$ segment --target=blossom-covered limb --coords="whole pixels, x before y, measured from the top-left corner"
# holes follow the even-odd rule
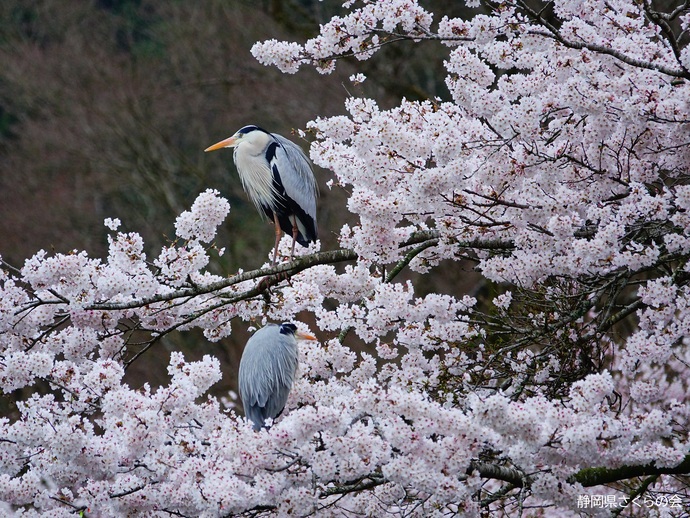
[[[580,471],[572,476],[572,480],[581,484],[586,487],[594,486],[616,482],[627,479],[639,477],[657,476],[666,474],[687,475],[690,471],[690,455],[685,457],[681,463],[672,467],[658,467],[651,463],[646,465],[626,466],[619,468],[587,468]]]
[[[661,65],[651,63],[647,61],[630,57],[624,53],[607,46],[591,42],[575,41],[564,37],[559,30],[543,17],[541,13],[534,10],[528,3],[521,0],[516,0],[516,4],[531,18],[540,26],[545,28],[548,32],[537,30],[533,30],[529,33],[541,36],[553,38],[566,47],[573,49],[586,49],[594,52],[611,56],[625,63],[636,67],[659,71],[664,74],[669,76],[683,78],[690,78],[690,71],[679,62],[682,68],[676,69]],[[650,9],[645,1],[645,10],[652,15],[652,20],[665,20],[662,16],[655,11]],[[674,51],[679,59],[680,53],[677,47],[674,35],[670,33],[672,39]]]

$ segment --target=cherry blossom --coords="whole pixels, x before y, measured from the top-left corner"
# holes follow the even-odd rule
[[[415,0],[350,1],[305,44],[272,40],[256,43],[251,52],[261,62],[291,74],[306,65],[328,74],[341,58],[378,59],[377,50],[405,39],[421,46],[431,40],[443,43],[447,95],[383,108],[372,98],[348,96],[344,115],[314,118],[301,135],[312,135],[310,158],[327,172],[329,189],[345,188],[354,223],[332,229],[340,248],[326,251],[318,241],[289,261],[256,269],[220,276],[211,270],[217,227],[232,218],[229,203],[214,190],[205,191],[175,220],[176,238],[158,251],[148,252],[141,236],[114,217],[104,220],[109,255],[101,259],[76,250],[68,254],[37,253],[18,268],[0,262],[0,388],[10,401],[0,423],[0,500],[7,515],[153,516],[312,515],[516,516],[532,508],[549,517],[608,513],[594,497],[608,494],[621,503],[642,496],[667,498],[648,513],[681,517],[690,502],[685,476],[689,473],[690,290],[689,84],[688,5],[677,1],[663,11],[646,1],[465,2],[472,10],[463,20],[428,11]],[[208,393],[226,373],[213,355],[194,362],[161,346],[168,335],[198,329],[212,342],[229,336],[240,319],[257,328],[270,321],[292,321],[321,339],[300,345],[300,372],[284,411],[267,430],[254,432],[231,397],[215,398]],[[159,387],[127,385],[126,370],[152,347],[166,357],[170,381]],[[441,275],[463,275],[472,268],[480,279],[473,292],[459,292]],[[444,292],[431,291],[422,279],[439,279]],[[292,239],[281,240],[278,253],[288,258]],[[361,84],[367,77],[356,71],[350,81]]]

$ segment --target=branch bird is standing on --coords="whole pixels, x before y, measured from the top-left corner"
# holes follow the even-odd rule
[[[317,239],[316,204],[318,189],[310,161],[301,148],[281,135],[270,133],[254,125],[249,125],[238,130],[234,135],[207,148],[206,152],[224,148],[234,148],[233,158],[245,191],[260,213],[265,215],[273,221],[275,226],[275,243],[273,255],[273,265],[277,262],[278,245],[283,231],[292,235],[293,240],[290,260],[294,257],[295,241],[306,247]]]

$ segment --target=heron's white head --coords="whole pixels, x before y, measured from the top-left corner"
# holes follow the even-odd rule
[[[241,144],[245,143],[258,149],[262,149],[266,147],[270,139],[270,134],[255,125],[249,125],[242,128],[230,137],[214,144],[204,150],[207,152],[225,148],[232,148],[237,147]]]

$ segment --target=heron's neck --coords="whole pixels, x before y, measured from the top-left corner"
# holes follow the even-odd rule
[[[273,185],[273,178],[269,164],[265,159],[263,155],[263,150],[257,151],[257,147],[248,143],[246,145],[238,146],[235,150],[234,155],[234,159],[243,187],[251,201],[255,204],[259,212],[263,214],[263,207],[275,208],[275,189]]]

